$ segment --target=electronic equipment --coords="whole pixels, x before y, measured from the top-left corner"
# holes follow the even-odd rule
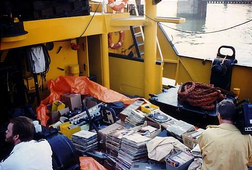
[[[117,120],[116,113],[112,107],[110,107],[106,104],[107,105],[103,105],[101,109],[101,113],[103,118],[103,122],[108,124],[112,124],[116,122]]]
[[[236,119],[235,124],[239,130],[240,130],[242,134],[248,134],[252,135],[252,105],[248,100],[244,100],[237,104],[238,105],[237,110],[237,115]],[[243,104],[241,105],[241,103],[245,103]],[[240,104],[241,106],[239,106]]]
[[[86,111],[86,110],[84,111],[79,113],[69,119],[70,123],[76,125],[80,124],[81,122],[85,122],[83,123],[87,122],[89,117]],[[101,115],[101,113],[100,113],[103,103],[100,103],[88,109],[89,114],[91,119],[92,119]]]
[[[97,132],[100,124],[100,122],[111,124],[115,122],[116,122],[117,119],[115,111],[111,108],[107,106],[108,105],[104,103],[100,103],[88,109],[87,107],[84,107],[81,112],[69,118],[70,123],[74,125],[81,126],[87,123],[90,125],[90,131],[93,127]]]
[[[245,132],[252,133],[252,104],[244,104],[243,107],[244,123],[245,124],[244,128]]]

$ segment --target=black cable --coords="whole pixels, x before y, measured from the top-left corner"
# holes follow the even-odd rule
[[[162,23],[157,21],[154,19],[150,17],[145,14],[144,14],[146,17],[155,22],[159,23],[164,26],[173,30],[185,33],[192,34],[202,34],[200,35],[205,34],[209,34],[214,33],[221,32],[231,29],[235,28],[248,23],[252,21],[252,19],[249,20],[239,24],[226,28],[214,31],[206,32],[200,32],[186,31],[178,29],[173,28],[166,25]],[[140,12],[142,12],[141,10]]]
[[[239,24],[226,28],[214,31],[206,32],[199,32],[187,31],[174,28],[173,28],[162,23],[157,21],[154,19],[150,17],[145,14],[144,14],[146,17],[153,21],[157,23],[159,23],[163,26],[173,30],[185,33],[191,34],[195,35],[193,34],[201,34],[199,35],[207,34],[216,33],[226,31],[240,26],[248,23],[252,21],[252,19],[249,20]],[[79,38],[82,37],[83,34],[85,33],[94,17],[101,3],[102,2],[100,2],[97,7],[88,24],[83,32],[79,37]]]
[[[146,17],[155,22],[159,23],[164,26],[173,30],[185,33],[192,34],[202,34],[200,35],[204,34],[208,34],[220,32],[235,28],[235,27],[239,27],[240,26],[248,23],[252,21],[252,19],[249,20],[239,24],[223,29],[218,30],[214,31],[206,32],[198,32],[186,31],[178,29],[173,28],[159,22],[153,19],[145,14],[144,14]]]
[[[153,19],[145,14],[144,14],[146,17],[155,22],[167,27],[174,30],[182,32],[191,34],[195,32],[181,30],[176,29],[165,25],[160,22],[155,20],[156,19]]]
[[[161,25],[165,26],[166,27],[174,30],[176,31],[192,34],[200,34],[200,35],[204,34],[208,34],[221,32],[229,30],[240,26],[248,23],[252,21],[252,19],[249,20],[244,22],[230,27],[214,31],[206,32],[199,32],[185,31],[178,29],[173,28],[168,26],[161,23]]]
[[[150,17],[145,14],[144,14],[146,17],[153,21],[157,23],[159,23],[165,27],[166,27],[173,30],[185,33],[191,34],[195,35],[193,34],[201,34],[199,35],[207,34],[216,33],[226,31],[240,26],[248,23],[252,21],[252,19],[249,20],[239,24],[226,28],[214,31],[206,32],[199,32],[187,31],[173,28],[166,25],[162,23],[157,21],[154,19]],[[102,2],[100,2],[97,7],[88,24],[83,32],[79,37],[79,38],[82,37],[83,34],[85,33],[94,17],[101,3]]]
[[[81,35],[79,37],[80,39],[82,36],[83,34],[84,36],[84,34],[88,28],[96,13],[101,3],[102,2],[100,2],[97,7],[89,22],[85,29]]]

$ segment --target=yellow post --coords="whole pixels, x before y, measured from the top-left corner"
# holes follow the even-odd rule
[[[154,94],[158,92],[156,85],[156,81],[160,81],[156,78],[156,68],[155,64],[156,60],[156,40],[157,30],[157,26],[156,22],[150,19],[151,17],[152,19],[156,18],[157,12],[157,10],[156,5],[152,5],[152,0],[146,0],[145,3],[145,11],[146,17],[144,18],[150,22],[146,25],[144,29],[145,40],[144,49],[144,72],[145,76],[144,89],[144,96],[147,100],[150,97],[149,94]]]
[[[110,84],[109,71],[109,64],[108,47],[108,38],[107,34],[102,34],[101,39],[101,44],[102,42],[101,48],[102,46],[101,52],[102,50],[102,82],[103,86],[108,87],[106,88],[110,88]]]

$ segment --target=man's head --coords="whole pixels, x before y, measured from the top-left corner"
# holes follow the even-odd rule
[[[234,104],[231,100],[225,99],[226,100],[222,100],[218,105],[217,110],[219,115],[222,120],[225,120],[233,122],[235,118],[236,110],[235,110],[236,108]]]
[[[14,144],[15,145],[21,142],[28,141],[32,140],[33,139],[34,131],[34,126],[32,120],[26,117],[22,116],[18,117],[16,117],[11,119],[6,131],[6,141]]]

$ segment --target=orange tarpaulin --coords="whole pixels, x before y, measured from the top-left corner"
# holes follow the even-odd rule
[[[72,93],[84,95],[90,95],[99,100],[103,102],[110,103],[119,101],[124,103],[125,104],[130,104],[137,99],[131,99],[119,93],[112,90],[108,89],[105,87],[88,79],[88,77],[82,76],[78,77],[72,76],[61,76],[55,80],[49,80],[48,84],[48,88],[51,92],[49,96],[40,103],[40,105],[36,110],[37,114],[37,118],[40,120],[42,125],[46,126],[48,121],[49,117],[48,115],[49,111],[47,108],[47,104],[51,104],[56,100],[60,100],[60,98],[61,94],[68,93]]]
[[[80,170],[107,170],[107,169],[103,167],[103,166],[91,157],[79,157],[80,163]]]

